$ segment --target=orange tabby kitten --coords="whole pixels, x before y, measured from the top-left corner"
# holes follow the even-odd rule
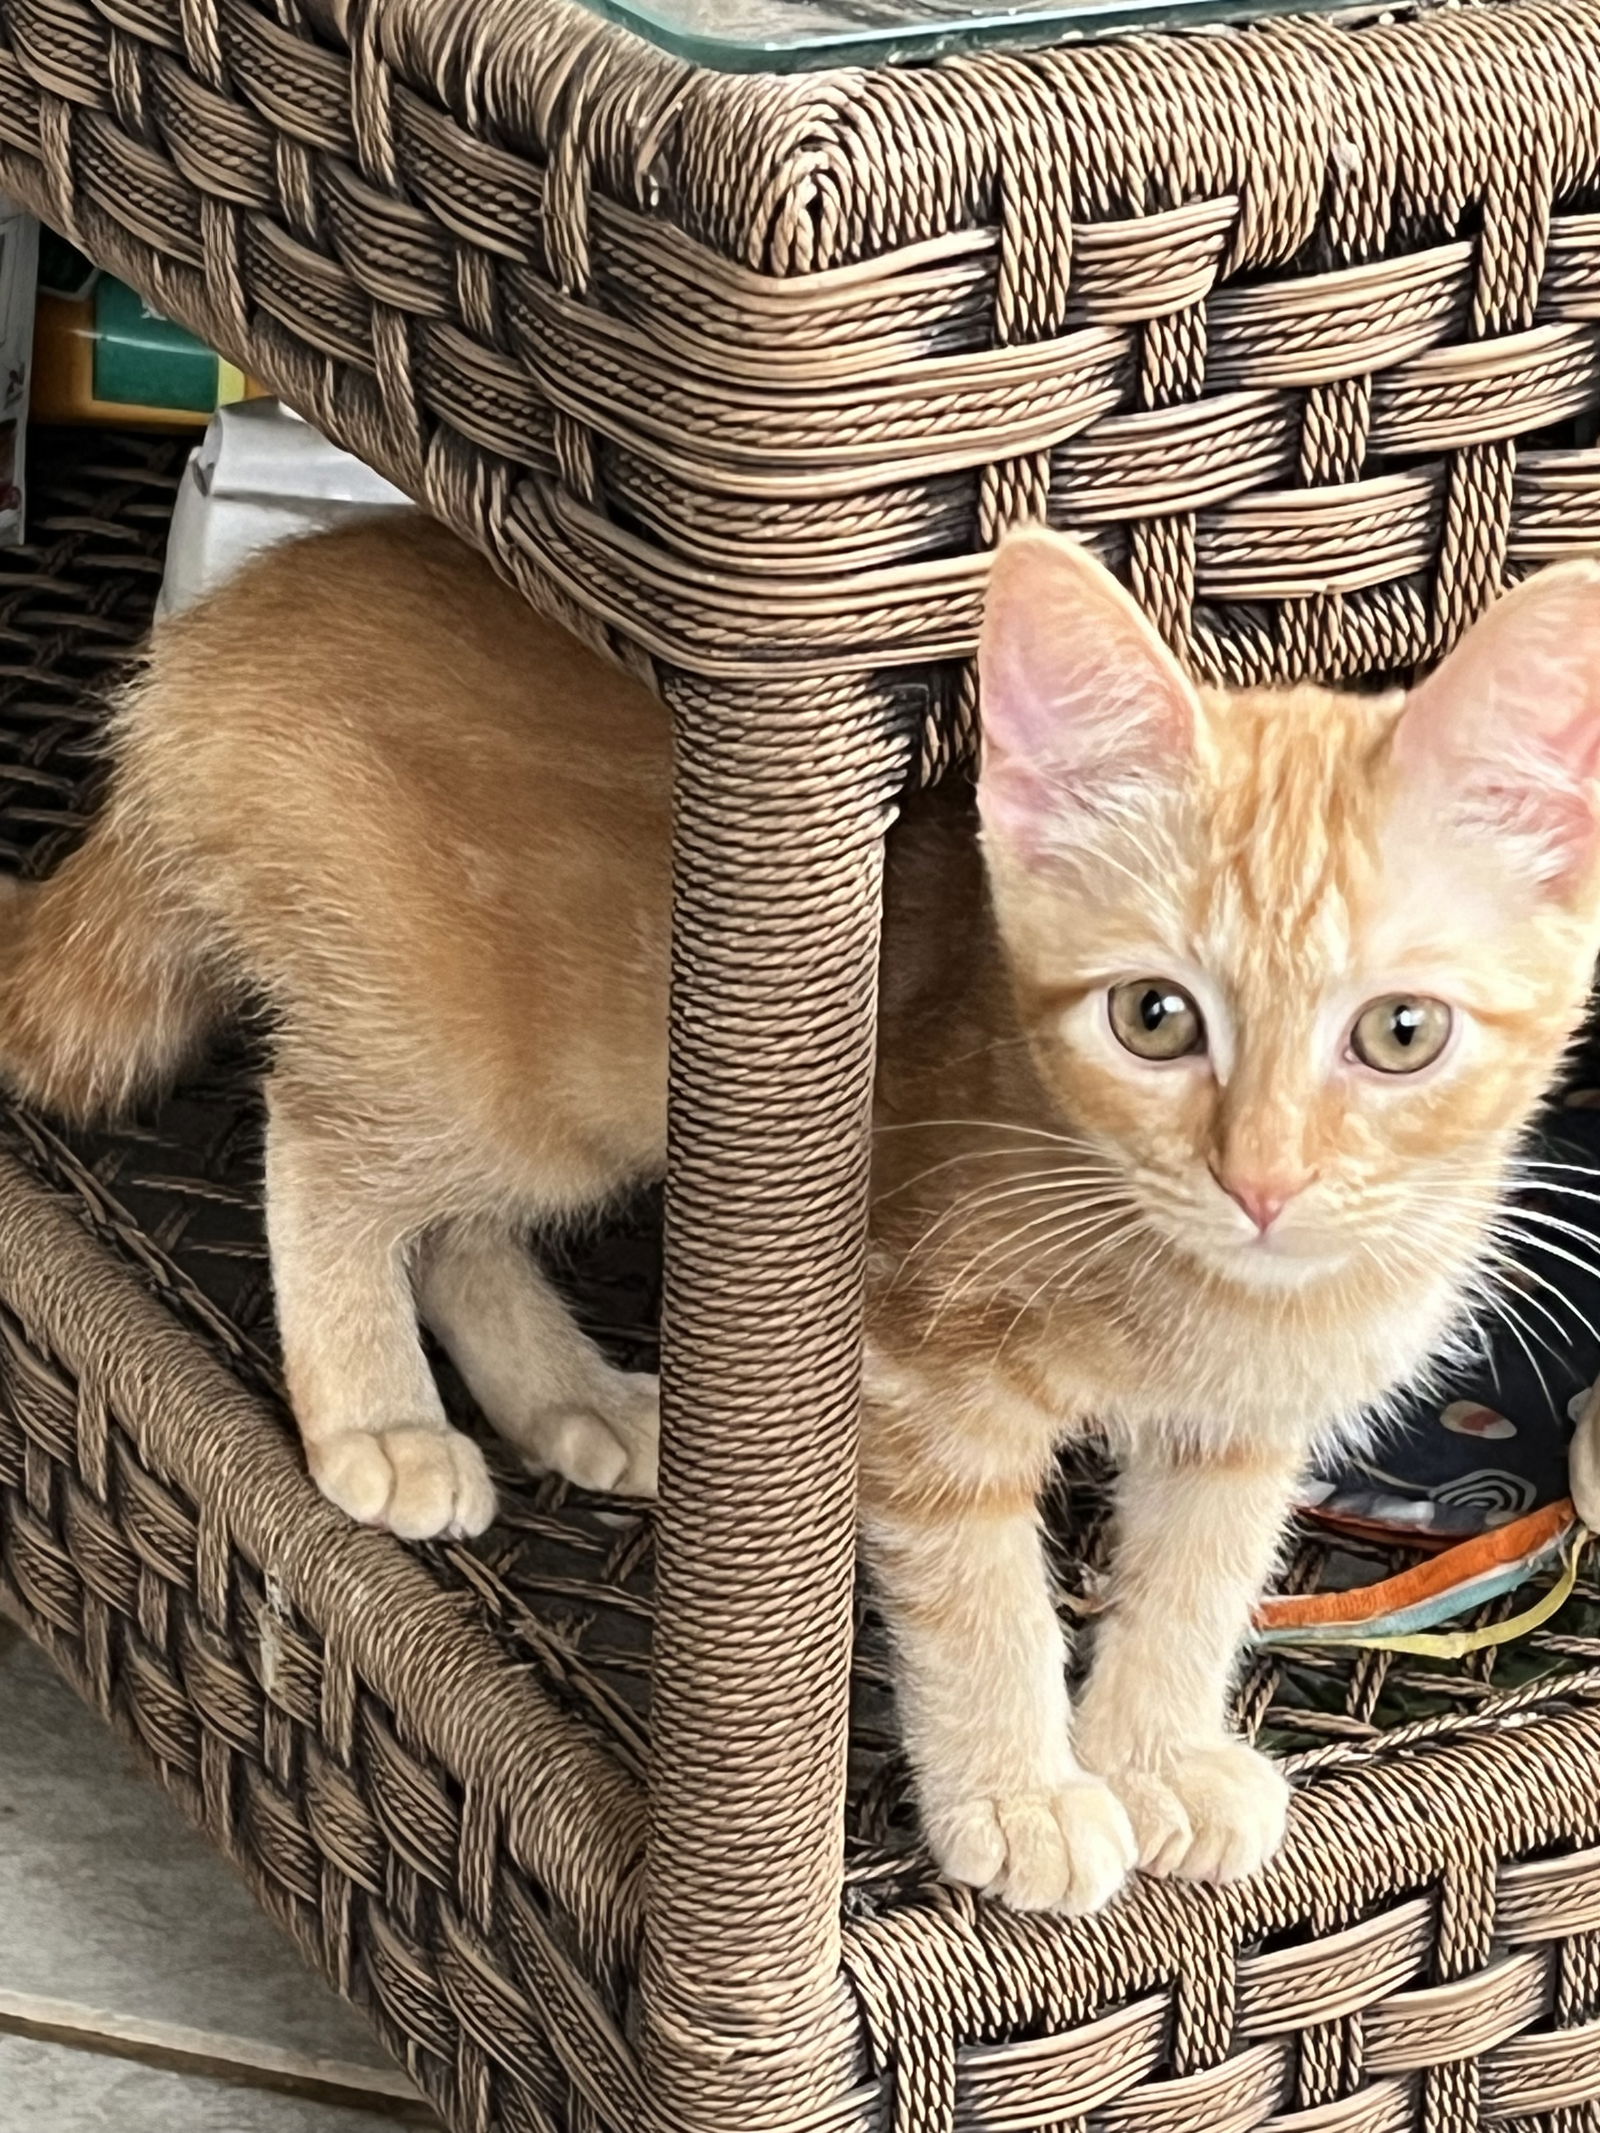
[[[1075,545],[1033,529],[996,557],[981,647],[987,757],[976,809],[948,792],[915,802],[895,836],[890,873],[862,1469],[862,1533],[897,1648],[899,1704],[928,1838],[945,1871],[1026,1907],[1094,1908],[1132,1868],[1226,1881],[1264,1861],[1285,1824],[1284,1781],[1226,1729],[1229,1674],[1308,1456],[1435,1352],[1493,1257],[1487,1233],[1516,1142],[1582,1013],[1600,934],[1600,566],[1569,564],[1509,596],[1412,695],[1196,691],[1118,586]],[[277,1024],[266,1155],[268,1227],[289,1392],[318,1484],[352,1515],[410,1537],[481,1531],[494,1509],[481,1453],[447,1424],[417,1332],[435,1329],[491,1422],[528,1462],[594,1487],[647,1494],[656,1472],[656,1384],[614,1371],[572,1323],[519,1240],[522,1229],[590,1209],[663,1166],[669,857],[669,726],[655,702],[528,611],[470,554],[419,516],[363,525],[269,554],[201,608],[163,626],[115,724],[116,784],[101,824],[52,882],[21,894],[0,965],[0,1062],[26,1095],[62,1111],[100,1112],[171,1076],[237,998],[265,995]],[[1034,1505],[1059,1441],[1089,1427],[1108,1433],[1122,1468],[1110,1603],[1076,1715]]]

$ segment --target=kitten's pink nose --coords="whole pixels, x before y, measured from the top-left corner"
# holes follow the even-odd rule
[[[1248,1183],[1223,1187],[1264,1235],[1277,1219],[1292,1194],[1292,1190],[1273,1184],[1255,1184]]]
[[[1265,1235],[1277,1220],[1288,1203],[1310,1182],[1309,1178],[1290,1180],[1279,1178],[1257,1179],[1231,1179],[1213,1165],[1213,1173],[1222,1189],[1245,1213],[1260,1233]]]

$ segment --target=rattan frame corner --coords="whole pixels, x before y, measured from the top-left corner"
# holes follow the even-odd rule
[[[1600,1723],[1592,1672],[1310,1767],[1292,1847],[1260,1885],[1219,1897],[1153,1889],[1091,1924],[1020,1920],[957,1896],[855,1917],[841,1904],[861,1263],[882,842],[898,792],[966,746],[982,558],[1008,523],[1041,515],[1095,540],[1199,673],[1232,681],[1401,674],[1438,653],[1512,576],[1600,540],[1600,3],[1551,0],[970,56],[928,66],[735,79],[693,69],[556,0],[0,0],[0,184],[416,495],[539,603],[664,693],[679,735],[663,1485],[649,1787],[447,1608],[399,1549],[318,1511],[263,1401],[194,1347],[23,1166],[0,1164],[5,1602],[131,1738],[461,2128],[839,2129],[1272,2128],[1281,2133],[1590,2125],[1600,2092]]]

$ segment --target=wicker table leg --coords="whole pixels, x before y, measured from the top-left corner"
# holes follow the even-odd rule
[[[674,984],[664,1381],[666,1398],[653,1725],[654,1761],[645,1969],[649,2094],[659,2125],[747,2132],[798,2123],[847,2073],[851,2027],[839,1987],[838,1941],[851,1601],[862,1262],[883,835],[910,750],[906,723],[888,692],[861,682],[820,689],[728,689],[680,681]]]

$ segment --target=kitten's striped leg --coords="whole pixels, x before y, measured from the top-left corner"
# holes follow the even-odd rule
[[[1288,1805],[1288,1784],[1270,1760],[1229,1735],[1228,1692],[1253,1605],[1267,1581],[1287,1520],[1299,1471],[1294,1465],[1237,1458],[1210,1464],[1131,1459],[1119,1481],[1117,1542],[1109,1598],[1074,1733],[1079,1755],[1113,1786],[1132,1819],[1145,1871],[1210,1882],[1229,1882],[1255,1871],[1274,1854],[1283,1836]]]
[[[423,1317],[445,1346],[477,1403],[498,1433],[537,1471],[554,1471],[582,1487],[639,1496],[655,1494],[659,1435],[659,1384],[653,1375],[616,1370],[578,1327],[522,1242],[503,1228],[477,1222],[447,1225],[428,1241],[418,1283]]]
[[[995,1892],[1016,1908],[1092,1912],[1115,1894],[1135,1861],[1126,1814],[1105,1784],[1079,1767],[1071,1746],[1063,1640],[1054,1609],[1038,1523],[1032,1507],[971,1501],[957,1510],[916,1508],[914,1496],[903,1512],[865,1508],[862,1531],[894,1642],[896,1698],[928,1844],[947,1876]]]
[[[277,1082],[269,1091],[266,1173],[267,1228],[286,1382],[312,1474],[325,1495],[359,1522],[381,1526],[408,1540],[482,1532],[494,1515],[494,1491],[480,1450],[448,1423],[421,1345],[407,1260],[411,1239],[389,1193],[375,1183],[361,1149],[327,1126],[310,1103],[297,1105]]]

